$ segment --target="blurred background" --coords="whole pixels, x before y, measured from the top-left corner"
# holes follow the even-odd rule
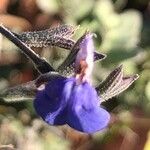
[[[140,78],[127,90],[118,96],[102,104],[112,114],[112,119],[109,128],[101,132],[91,135],[82,134],[66,126],[60,127],[50,127],[36,115],[31,101],[16,103],[7,103],[0,99],[0,149],[35,150],[108,150],[150,150],[150,1],[148,0],[0,0],[0,23],[17,33],[25,31],[31,31],[44,29],[61,24],[80,25],[80,27],[76,32],[73,39],[77,40],[87,29],[97,34],[97,38],[94,39],[96,47],[98,51],[107,54],[107,58],[101,62],[95,63],[95,70],[93,76],[93,82],[96,85],[103,79],[116,67],[120,64],[123,64],[125,75],[139,74]],[[38,74],[32,63],[22,54],[18,48],[4,37],[0,34],[0,90],[12,86],[27,82],[36,78]],[[54,68],[58,67],[68,54],[68,50],[57,48],[49,47],[44,49],[34,48],[35,52],[46,58]]]

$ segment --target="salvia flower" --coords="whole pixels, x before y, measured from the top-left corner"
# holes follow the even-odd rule
[[[88,33],[80,44],[80,49],[76,57],[75,66],[75,75],[69,78],[63,77],[59,77],[49,81],[46,85],[44,89],[38,91],[35,98],[34,103],[34,107],[38,114],[42,117],[44,121],[51,125],[62,125],[67,124],[71,127],[79,131],[87,133],[93,133],[97,131],[101,130],[107,126],[110,119],[109,113],[104,109],[100,107],[99,98],[95,89],[90,82],[90,78],[92,71],[93,66],[93,62],[94,46],[91,33]]]
[[[97,87],[93,88],[91,84],[90,79],[93,67],[93,54],[94,56],[94,61],[103,59],[107,56],[100,53],[94,52],[94,46],[92,38],[93,34],[87,32],[76,42],[69,38],[74,34],[75,28],[67,25],[63,25],[52,29],[39,31],[35,32],[25,32],[19,35],[10,31],[2,25],[0,25],[0,32],[16,45],[29,59],[31,59],[40,74],[38,78],[32,81],[8,88],[5,89],[0,92],[0,96],[4,101],[9,102],[15,102],[27,100],[31,100],[35,97],[34,104],[35,108],[37,112],[45,121],[51,125],[60,125],[67,124],[73,128],[80,131],[88,133],[93,133],[106,127],[109,121],[110,117],[109,113],[107,111],[100,107],[100,103],[109,99],[121,93],[127,89],[134,81],[138,79],[139,75],[124,76],[122,64],[112,71]],[[68,56],[62,64],[55,70],[45,59],[41,58],[28,46],[35,47],[41,47],[50,46],[52,45],[71,50],[70,54]],[[72,75],[73,70],[75,75],[70,78],[64,77],[63,76]],[[38,39],[34,38],[38,36]],[[39,40],[41,44],[39,46]]]

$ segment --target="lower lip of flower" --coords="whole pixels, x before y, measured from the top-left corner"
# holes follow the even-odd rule
[[[60,79],[62,80],[57,79],[49,82],[46,86],[44,90],[38,92],[35,100],[34,101],[34,106],[37,112],[45,121],[51,125],[60,125],[67,124],[73,128],[79,131],[87,133],[93,133],[106,127],[109,121],[110,116],[108,112],[102,108],[99,107],[99,102],[97,94],[95,90],[89,83],[85,82],[81,84],[77,85],[76,84],[76,79],[74,78],[68,78],[64,79]]]

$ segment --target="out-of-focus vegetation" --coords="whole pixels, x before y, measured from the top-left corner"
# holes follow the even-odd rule
[[[120,64],[123,64],[125,74],[134,74],[138,73],[140,76],[133,86],[119,96],[104,103],[104,105],[112,114],[112,120],[108,129],[102,132],[99,132],[91,136],[79,133],[66,126],[57,128],[49,126],[39,119],[34,110],[31,102],[13,103],[6,103],[1,100],[0,105],[0,149],[37,150],[68,150],[73,149],[88,150],[86,149],[95,150],[101,149],[104,150],[123,150],[150,150],[150,139],[149,135],[150,129],[150,47],[150,4],[149,0],[82,0],[0,0],[0,23],[9,28],[15,32],[19,32],[44,29],[61,24],[81,25],[75,34],[74,39],[78,38],[87,30],[89,30],[96,33],[95,44],[98,51],[107,54],[107,58],[101,62],[95,63],[95,70],[93,76],[93,80],[95,85],[107,76],[107,75],[112,69]],[[38,75],[32,64],[14,45],[1,35],[0,36],[0,90],[15,85],[35,79]],[[56,68],[64,59],[67,55],[69,51],[61,49],[49,47],[50,48],[38,49],[33,49],[38,53],[45,58]]]

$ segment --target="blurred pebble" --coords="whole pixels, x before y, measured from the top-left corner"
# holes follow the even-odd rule
[[[7,88],[9,84],[8,80],[4,79],[5,78],[0,78],[0,91],[6,88],[6,86]]]
[[[36,0],[20,0],[19,3],[19,8],[18,9],[19,15],[23,17],[32,22],[33,22],[34,19],[33,18],[35,17],[39,10],[36,3]]]
[[[26,19],[19,17],[13,16],[15,15],[4,14],[0,14],[0,23],[1,23],[5,26],[9,28],[14,29],[20,31],[24,31],[31,30],[31,24]]]
[[[6,65],[11,64],[12,65],[18,63],[19,59],[19,56],[15,51],[11,53],[7,51],[2,51],[0,55],[0,65]]]
[[[11,144],[7,145],[2,145],[0,146],[0,150],[15,150],[13,145]]]
[[[0,0],[0,13],[6,13],[7,11],[7,10],[10,0]]]
[[[21,122],[22,120],[22,123],[26,125],[30,123],[31,119],[31,116],[28,110],[24,109],[25,110],[20,111],[18,115],[20,120]]]
[[[32,126],[35,131],[37,131],[43,128],[44,126],[43,121],[38,119],[34,119],[32,123]]]
[[[43,12],[49,14],[53,14],[58,12],[59,10],[58,2],[55,0],[50,0],[46,1],[40,0],[36,0],[38,6],[42,11]]]
[[[16,109],[13,107],[6,106],[2,105],[0,105],[0,115],[3,115],[8,114],[6,115],[11,114],[15,115],[16,113]],[[3,116],[2,117],[3,119]]]
[[[52,21],[52,16],[47,14],[43,14],[42,13],[38,14],[35,18],[34,24],[34,28],[40,30],[40,29],[49,28],[49,25]]]

